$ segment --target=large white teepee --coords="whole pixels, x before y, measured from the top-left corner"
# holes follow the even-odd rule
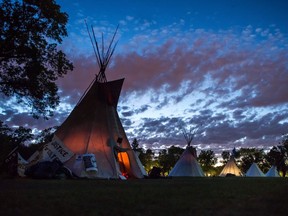
[[[88,174],[90,177],[107,178],[118,178],[122,173],[131,177],[141,178],[143,177],[135,155],[131,147],[121,123],[116,108],[119,96],[124,79],[110,82],[100,83],[95,81],[80,103],[77,105],[68,117],[55,133],[59,140],[71,151],[75,154],[72,158],[65,162],[65,166],[78,176],[84,176]],[[85,154],[93,154],[95,157],[97,171],[89,173],[85,172],[85,163],[81,162],[81,158],[85,160]]]
[[[94,44],[90,33],[89,34],[100,70],[95,79],[72,111],[68,117],[56,131],[53,142],[43,149],[48,149],[46,156],[50,161],[56,158],[60,161],[77,176],[81,177],[96,178],[122,178],[126,177],[139,178],[144,178],[140,167],[137,162],[137,158],[131,147],[117,112],[117,105],[124,79],[121,79],[108,82],[104,73],[116,46],[112,45],[117,29],[110,44],[106,52],[103,50],[100,51],[92,29],[93,35],[95,39]],[[103,36],[102,38],[102,49],[104,49]]]
[[[242,176],[242,172],[241,171],[237,166],[236,164],[233,156],[232,155],[230,159],[224,167],[220,174],[219,175],[219,176],[224,177],[229,176],[227,175]]]
[[[280,177],[279,172],[277,170],[276,166],[272,166],[269,170],[265,175],[267,177]]]
[[[266,176],[264,174],[260,169],[256,163],[252,163],[252,164],[248,170],[245,175],[247,177],[262,177]]]
[[[173,177],[187,176],[194,177],[202,177],[205,175],[204,174],[201,167],[200,166],[195,157],[195,150],[192,146],[188,146],[182,154],[177,162],[171,171],[168,176]]]

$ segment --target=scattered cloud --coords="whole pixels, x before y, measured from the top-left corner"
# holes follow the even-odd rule
[[[180,19],[171,24],[159,26],[159,22],[153,19],[146,19],[132,15],[127,15],[120,19],[119,40],[116,50],[106,74],[109,80],[125,77],[124,83],[118,108],[121,119],[129,139],[137,138],[144,147],[158,149],[164,146],[177,145],[184,147],[186,144],[180,127],[196,124],[199,128],[199,132],[196,136],[194,142],[198,149],[212,148],[215,152],[236,147],[261,146],[267,148],[277,144],[281,135],[287,133],[288,119],[288,111],[287,107],[288,99],[288,37],[273,25],[266,28],[249,25],[245,27],[234,27],[216,30],[195,28],[185,20]],[[111,38],[116,27],[102,20],[93,21],[93,17],[85,17],[79,9],[74,25],[71,25],[69,36],[63,43],[61,47],[73,62],[75,69],[65,77],[58,80],[61,99],[61,104],[53,119],[47,121],[31,120],[29,113],[9,108],[1,101],[1,106],[4,110],[1,117],[9,119],[10,124],[27,125],[31,127],[38,127],[42,129],[61,124],[94,78],[98,70],[92,47],[84,22],[85,19],[94,26],[95,33],[100,36],[103,31],[105,38]]]

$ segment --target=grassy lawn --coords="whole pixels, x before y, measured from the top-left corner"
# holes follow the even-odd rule
[[[118,215],[129,215],[133,216],[142,215],[254,215],[288,215],[288,178],[222,178],[190,178],[168,179],[148,179],[123,181],[119,180],[42,180],[20,179],[4,179],[0,180],[0,209],[1,215]]]

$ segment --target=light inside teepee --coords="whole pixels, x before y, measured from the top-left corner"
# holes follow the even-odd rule
[[[127,153],[128,152],[119,152],[117,155],[119,163],[120,169],[121,172],[123,176],[128,177],[128,173],[130,172],[130,162],[129,157]]]

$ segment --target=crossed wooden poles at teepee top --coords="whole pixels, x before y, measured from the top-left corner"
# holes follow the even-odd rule
[[[180,128],[182,129],[182,133],[187,143],[187,146],[190,146],[192,141],[193,140],[197,130],[199,129],[195,127],[190,127],[188,132],[184,127]]]
[[[111,41],[108,47],[107,51],[105,51],[104,41],[103,32],[102,35],[102,42],[101,51],[100,49],[97,40],[95,36],[95,32],[94,31],[93,26],[91,26],[92,36],[89,29],[85,19],[85,22],[89,36],[90,40],[92,44],[94,53],[99,67],[99,72],[96,76],[96,81],[99,82],[107,82],[107,77],[106,79],[105,71],[115,50],[118,41],[116,42],[114,44],[115,37],[116,36],[119,26],[119,24],[117,27],[114,33]]]

